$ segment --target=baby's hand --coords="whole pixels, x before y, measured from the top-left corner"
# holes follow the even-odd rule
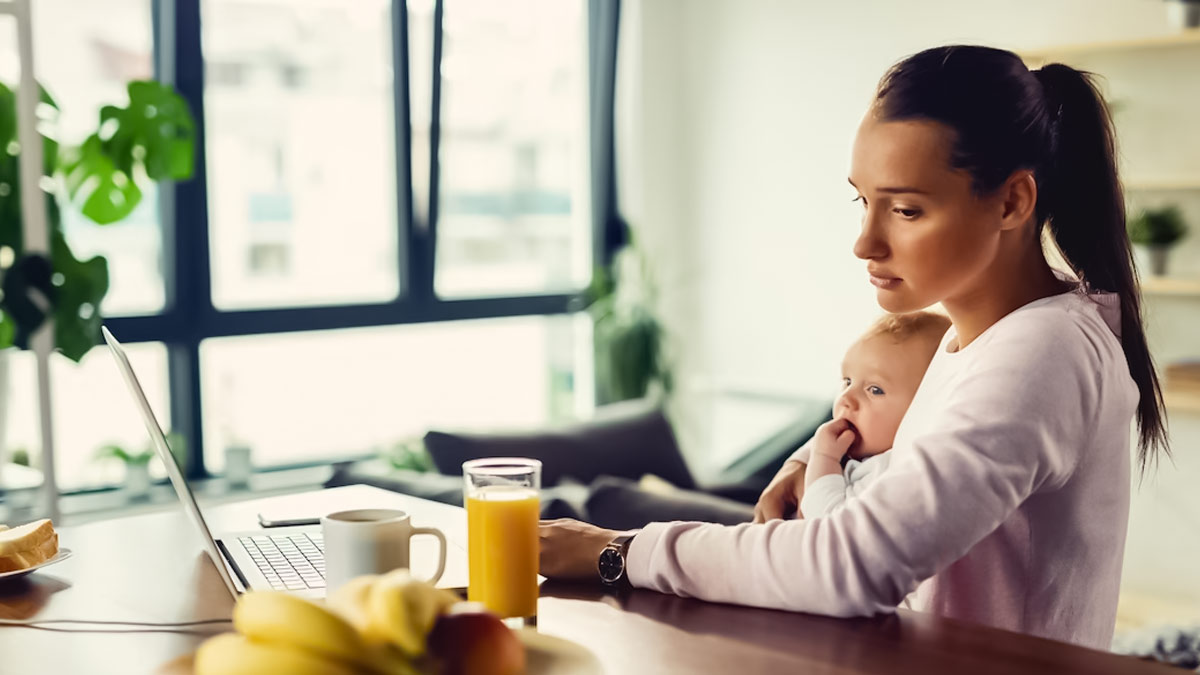
[[[848,421],[843,418],[837,418],[820,426],[815,434],[816,440],[816,446],[814,452],[839,462],[848,451],[855,439],[855,433]]]

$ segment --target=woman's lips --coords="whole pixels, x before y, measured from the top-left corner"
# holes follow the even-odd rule
[[[893,289],[899,285],[902,279],[883,276],[879,276],[869,273],[869,280],[871,284],[883,290],[889,290]]]

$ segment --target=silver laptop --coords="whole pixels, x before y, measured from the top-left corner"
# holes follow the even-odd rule
[[[248,590],[278,589],[308,597],[325,597],[325,568],[322,534],[319,526],[282,527],[243,532],[222,533],[214,538],[182,473],[123,349],[106,327],[102,327],[102,332],[137,406],[153,444],[186,511],[201,534],[206,550],[231,594],[235,596]],[[447,568],[439,586],[452,586],[462,574],[452,574],[452,567],[466,569],[456,544],[447,546]],[[419,549],[413,547],[414,563]]]

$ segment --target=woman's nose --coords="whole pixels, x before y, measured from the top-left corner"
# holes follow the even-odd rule
[[[887,248],[886,243],[881,236],[880,225],[869,210],[864,212],[860,234],[853,246],[853,254],[860,259],[867,260],[880,259],[886,257]]]

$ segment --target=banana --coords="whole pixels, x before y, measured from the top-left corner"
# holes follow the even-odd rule
[[[226,633],[211,638],[202,644],[195,655],[194,668],[195,675],[261,675],[265,673],[286,673],[290,675],[354,675],[356,671],[349,665],[321,657],[313,652],[276,643],[257,642],[242,635]]]
[[[233,611],[233,625],[238,632],[250,639],[263,644],[284,645],[307,651],[326,659],[335,659],[351,666],[355,664],[367,666],[366,647],[357,630],[338,615],[316,604],[299,597],[280,592],[263,591],[247,593],[240,598]]]
[[[367,602],[372,586],[382,577],[379,575],[364,575],[355,578],[346,583],[326,598],[326,607],[341,615],[345,620],[365,635],[368,624]]]
[[[450,592],[438,589],[426,582],[413,579],[406,570],[395,570],[370,584],[366,605],[367,624],[364,630],[364,636],[369,642],[386,641],[396,645],[407,655],[414,658],[426,652],[426,639],[438,617],[459,599]]]

